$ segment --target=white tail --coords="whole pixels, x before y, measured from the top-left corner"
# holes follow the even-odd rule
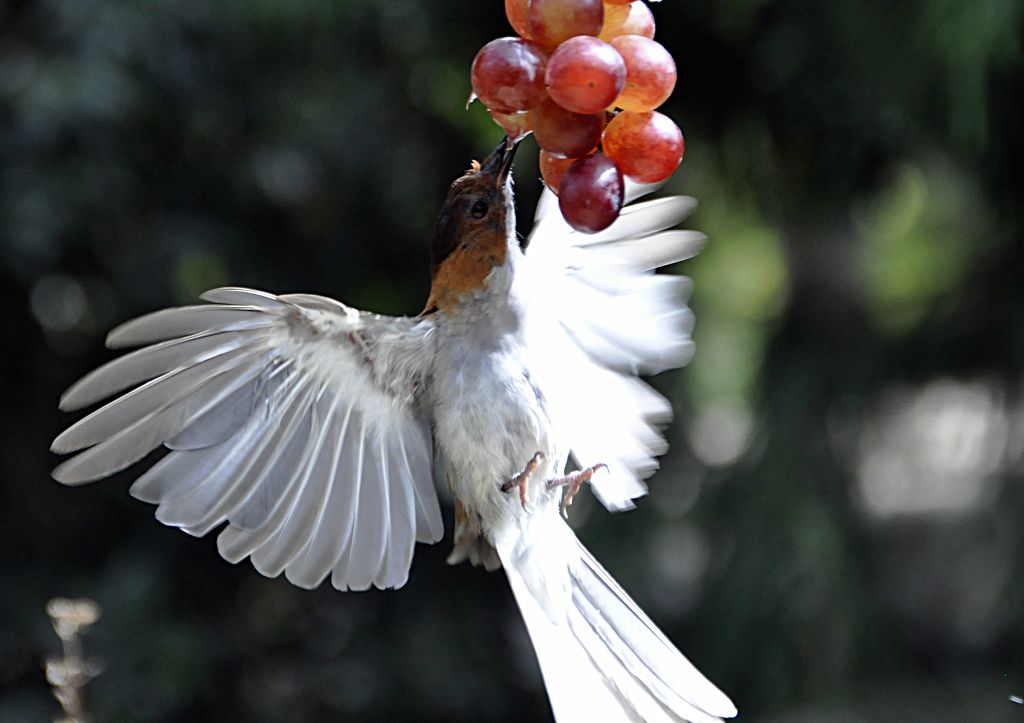
[[[596,720],[720,722],[737,714],[735,706],[680,653],[637,605],[581,544],[567,525],[555,514],[523,515],[520,526],[494,540],[536,652],[557,723],[591,723]]]

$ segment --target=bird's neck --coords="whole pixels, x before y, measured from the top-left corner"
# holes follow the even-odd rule
[[[470,239],[462,243],[440,266],[434,275],[426,309],[452,313],[467,304],[475,305],[482,301],[501,302],[509,297],[520,250],[506,238],[495,235],[487,238]]]
[[[479,285],[468,289],[454,297],[443,295],[436,298],[432,295],[432,304],[441,301],[435,308],[444,320],[444,325],[448,332],[466,338],[467,343],[486,347],[503,340],[507,341],[517,336],[524,328],[526,312],[525,297],[521,290],[524,280],[518,272],[522,265],[523,257],[518,245],[508,249],[504,263],[490,267]]]

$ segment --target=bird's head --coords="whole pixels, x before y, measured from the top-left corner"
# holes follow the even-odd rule
[[[515,244],[515,215],[512,188],[511,166],[517,146],[504,139],[483,163],[474,162],[467,172],[452,183],[436,222],[431,249],[431,291],[426,310],[450,308],[464,294],[480,287],[492,269],[505,263],[510,247]]]

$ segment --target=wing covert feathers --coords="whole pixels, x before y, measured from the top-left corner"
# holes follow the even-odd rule
[[[311,295],[277,296],[240,287],[209,290],[202,298],[212,303],[157,311],[116,327],[107,337],[110,348],[142,346],[85,376],[62,396],[61,409],[76,410],[130,389],[59,434],[52,447],[56,453],[80,452],[53,471],[56,480],[74,486],[115,474],[162,446],[172,450],[131,485],[134,497],[157,505],[158,520],[200,536],[227,522],[218,539],[218,550],[232,563],[248,557],[263,575],[284,575],[299,587],[317,587],[327,576],[338,589],[397,588],[406,582],[415,542],[436,542],[443,532],[432,476],[433,454],[430,426],[418,409],[418,396],[431,347],[432,323],[428,320],[383,317],[357,311],[328,298]]]

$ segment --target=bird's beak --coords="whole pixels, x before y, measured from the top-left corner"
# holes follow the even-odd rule
[[[516,151],[519,143],[510,143],[506,136],[481,165],[481,173],[493,176],[495,180],[495,187],[503,186],[509,174]]]

